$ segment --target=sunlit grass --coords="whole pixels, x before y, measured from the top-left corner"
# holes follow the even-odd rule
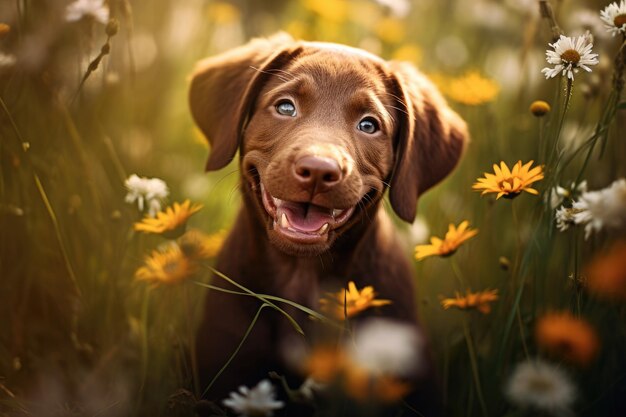
[[[624,305],[624,225],[604,222],[585,238],[586,222],[573,222],[564,232],[556,228],[555,209],[573,209],[583,193],[576,190],[583,181],[616,208],[624,201],[608,186],[626,175],[626,153],[623,87],[626,51],[623,32],[614,37],[592,28],[599,65],[576,74],[573,82],[561,76],[548,80],[541,74],[545,53],[560,27],[570,36],[582,34],[588,25],[569,18],[586,7],[597,16],[607,2],[554,2],[554,21],[539,17],[537,2],[482,2],[462,0],[413,2],[408,14],[365,0],[245,2],[245,8],[224,1],[136,2],[113,0],[104,3],[117,23],[106,25],[91,17],[68,23],[64,5],[4,2],[0,6],[0,312],[0,415],[162,415],[169,406],[188,416],[204,390],[194,372],[193,336],[206,291],[220,291],[210,280],[211,264],[240,205],[237,162],[215,173],[202,172],[209,149],[199,139],[187,110],[187,81],[195,60],[244,43],[249,37],[286,30],[303,39],[339,42],[363,48],[386,58],[410,59],[442,85],[442,91],[470,127],[472,141],[458,169],[447,180],[420,199],[418,212],[435,236],[465,218],[479,231],[445,252],[414,264],[420,318],[430,337],[446,405],[451,416],[519,415],[518,402],[507,400],[503,388],[519,362],[540,357],[564,368],[579,392],[575,409],[579,416],[607,415],[621,399],[626,379]],[[164,179],[171,192],[164,206],[188,199],[198,203],[166,233],[144,218],[149,210],[126,202],[125,182],[131,174]],[[569,320],[584,322],[598,337],[579,367],[559,362],[559,351],[545,348],[553,334],[535,328],[552,311],[565,311]],[[489,182],[489,191],[515,195],[515,199],[481,197],[471,187],[496,161],[532,161],[545,178],[532,181],[533,195],[521,192],[524,184]],[[338,331],[346,331],[342,322],[270,294],[256,294],[218,273],[217,278],[237,286],[237,295],[259,300],[258,316],[271,309],[288,317],[293,328],[303,332],[286,307],[295,308]],[[552,187],[570,187],[556,207],[549,205]],[[138,233],[134,224],[150,224],[152,233]],[[407,257],[416,249],[406,244]],[[395,218],[399,231],[407,228]]]

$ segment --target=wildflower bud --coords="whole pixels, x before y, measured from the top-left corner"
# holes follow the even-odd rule
[[[500,256],[498,260],[500,268],[505,271],[508,271],[510,268],[510,260],[507,258],[503,256]]]
[[[98,57],[91,62],[90,63],[88,67],[88,72],[92,72],[96,70],[98,68],[101,58],[102,57]]]
[[[546,102],[542,100],[538,100],[533,102],[530,106],[530,111],[534,116],[538,117],[542,117],[548,113],[551,109],[550,105]]]
[[[101,49],[101,54],[104,55],[105,55],[109,54],[110,50],[110,45],[108,42],[104,44]]]
[[[106,35],[110,37],[116,35],[119,29],[119,23],[117,19],[110,19],[107,24],[105,30]]]
[[[11,31],[11,27],[8,24],[4,23],[0,23],[0,39],[4,37]]]

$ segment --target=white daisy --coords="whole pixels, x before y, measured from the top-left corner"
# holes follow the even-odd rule
[[[565,199],[572,199],[576,196],[587,191],[587,181],[583,181],[576,186],[575,182],[572,182],[569,188],[562,187],[558,185],[554,187],[549,191],[548,195],[551,209],[555,209],[557,207],[562,204]]]
[[[66,7],[65,19],[69,22],[78,21],[86,17],[91,17],[102,24],[106,24],[109,19],[109,8],[104,2],[104,0],[77,0]]]
[[[375,375],[388,375],[396,377],[403,377],[415,375],[421,370],[421,355],[423,350],[424,342],[422,338],[411,325],[379,318],[369,320],[357,329],[354,339],[354,343],[348,347],[348,351],[355,365]]]
[[[548,44],[555,50],[546,50],[546,59],[549,64],[555,65],[554,69],[547,67],[542,70],[547,79],[555,77],[559,74],[565,75],[573,81],[574,75],[581,68],[588,72],[592,72],[588,65],[594,65],[598,64],[597,54],[591,53],[592,45],[586,35],[575,37],[566,37],[562,35],[554,44]]]
[[[575,224],[585,224],[585,239],[587,239],[593,231],[599,231],[604,228],[612,228],[616,229],[626,227],[626,179],[622,178],[613,182],[609,187],[595,191],[583,193],[579,199],[573,203],[572,208],[576,210],[574,217]]]
[[[622,0],[619,5],[615,2],[608,5],[605,9],[601,11],[600,16],[607,31],[614,36],[619,33],[626,35],[626,0]]]
[[[139,210],[143,211],[146,205],[150,216],[154,217],[161,208],[162,201],[170,194],[167,185],[163,180],[156,178],[150,178],[140,177],[133,173],[125,182],[125,185],[128,191],[124,201],[131,204],[137,201]]]
[[[575,215],[577,210],[563,206],[557,209],[555,214],[556,224],[557,228],[561,231],[565,231],[569,229],[569,227],[575,224]]]
[[[512,403],[524,408],[536,408],[558,416],[570,415],[570,408],[575,400],[576,390],[568,377],[564,372],[550,364],[539,360],[528,360],[517,365],[505,388],[505,394]]]
[[[254,388],[250,389],[244,386],[239,386],[239,392],[231,392],[229,398],[223,400],[222,403],[243,417],[259,417],[272,416],[274,410],[280,409],[284,406],[284,402],[275,400],[274,388],[268,379],[260,381]]]

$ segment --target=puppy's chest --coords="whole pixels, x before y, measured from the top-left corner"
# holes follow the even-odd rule
[[[319,272],[306,263],[301,263],[293,265],[285,265],[277,267],[275,272],[276,276],[274,291],[277,296],[288,299],[297,303],[313,308],[317,306],[320,295],[320,282],[323,278]]]

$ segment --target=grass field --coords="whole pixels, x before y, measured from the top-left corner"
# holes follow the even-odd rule
[[[204,206],[188,220],[187,228],[202,231],[203,256],[210,264],[239,207],[238,168],[234,163],[218,172],[203,172],[209,146],[192,122],[187,103],[188,79],[195,61],[281,30],[303,39],[338,42],[366,49],[386,58],[412,61],[438,85],[454,109],[467,121],[473,139],[457,171],[419,200],[417,225],[411,226],[396,220],[412,258],[416,246],[466,220],[479,232],[448,257],[432,256],[414,262],[420,317],[430,336],[449,416],[626,415],[626,188],[626,104],[622,94],[626,53],[624,32],[609,33],[599,17],[609,1],[462,0],[378,1],[371,0],[171,1],[96,0],[90,15],[71,8],[69,0],[3,0],[0,8],[0,416],[192,416],[198,392],[194,384],[189,348],[206,290],[194,282],[207,282],[211,271],[201,266],[172,285],[145,282],[135,276],[153,250],[171,248],[172,240],[157,233],[138,233],[133,226],[147,214],[126,201],[125,181],[133,174],[164,180],[170,192],[162,207],[187,200]],[[503,160],[510,167],[533,160],[544,176],[531,185],[539,194],[511,192],[496,200],[496,194],[482,195],[471,186]],[[599,60],[574,74],[573,81],[564,75],[545,78],[546,54],[560,34],[583,37]],[[533,391],[533,381],[510,382],[518,364],[537,358],[548,376],[534,384],[549,384]],[[441,301],[469,291],[497,290],[497,300],[464,299],[445,310]],[[537,99],[549,103],[550,111],[538,117],[543,106],[529,108]],[[626,24],[626,4],[610,18]],[[579,48],[575,67],[586,55]]]

